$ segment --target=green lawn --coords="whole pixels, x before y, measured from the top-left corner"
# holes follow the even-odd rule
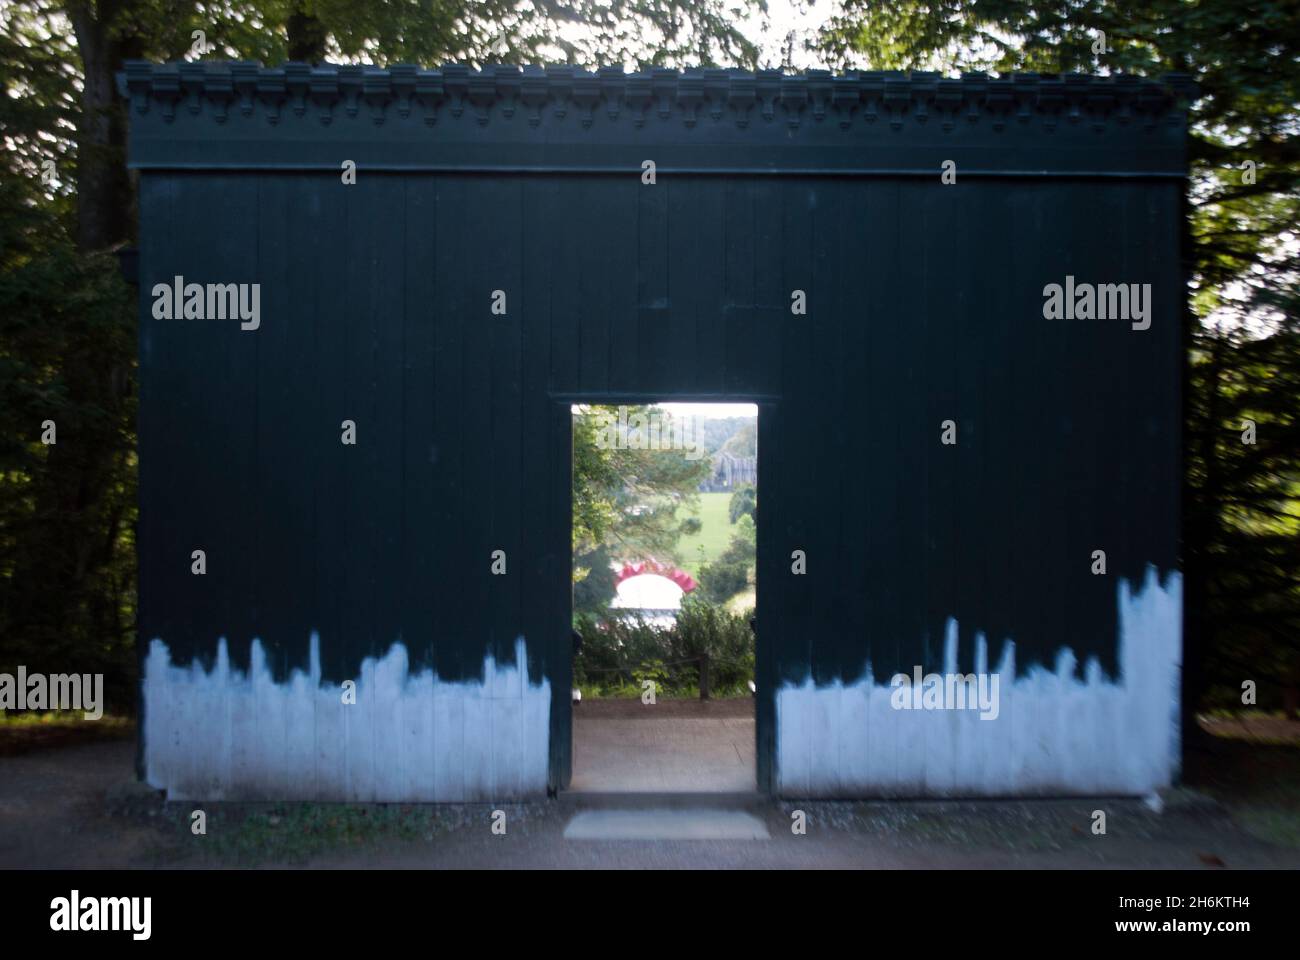
[[[727,492],[699,494],[698,512],[693,514],[688,513],[684,516],[699,516],[703,525],[698,536],[683,535],[678,544],[679,555],[682,559],[681,567],[693,576],[697,576],[701,562],[700,548],[703,547],[704,561],[714,561],[726,550],[734,530],[729,521],[728,512],[731,493]]]

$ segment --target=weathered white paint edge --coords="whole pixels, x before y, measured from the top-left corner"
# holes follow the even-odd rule
[[[319,637],[311,634],[309,673],[297,670],[283,683],[273,682],[261,641],[253,640],[248,674],[231,669],[225,638],[220,639],[213,671],[173,666],[167,646],[158,638],[151,641],[143,683],[145,716],[144,747],[147,782],[177,800],[321,800],[390,802],[502,800],[544,794],[548,782],[550,682],[529,683],[525,639],[516,640],[515,665],[497,665],[491,654],[485,658],[483,682],[444,682],[432,670],[410,675],[406,646],[396,642],[382,658],[364,659],[356,685],[356,704],[342,703],[342,685],[321,682]]]
[[[1181,575],[1171,572],[1162,587],[1155,567],[1149,567],[1141,591],[1134,592],[1122,578],[1118,586],[1119,622],[1118,679],[1106,678],[1094,657],[1086,663],[1083,682],[1073,677],[1077,659],[1069,648],[1059,651],[1054,672],[1035,665],[1015,681],[1015,645],[1006,640],[999,665],[1001,710],[998,719],[980,719],[977,710],[893,710],[888,682],[876,684],[869,662],[862,680],[850,685],[786,684],[776,694],[776,790],[786,797],[1070,795],[1144,795],[1170,784],[1178,769],[1182,606]],[[944,673],[956,673],[958,622],[947,621]],[[987,672],[988,652],[983,633],[975,635],[976,672]]]

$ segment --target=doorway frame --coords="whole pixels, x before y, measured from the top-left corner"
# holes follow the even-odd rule
[[[679,390],[643,393],[620,391],[580,392],[549,391],[550,415],[549,448],[562,454],[552,457],[547,499],[546,528],[547,554],[563,556],[563,563],[551,565],[557,575],[547,584],[548,620],[556,625],[550,636],[551,692],[548,773],[548,795],[570,789],[573,753],[572,534],[572,405],[577,404],[606,405],[643,405],[661,403],[746,403],[758,406],[758,490],[775,492],[775,458],[762,452],[779,448],[780,397],[769,394],[683,392]],[[756,523],[756,553],[755,658],[755,725],[756,793],[771,796],[775,780],[776,706],[776,635],[780,622],[780,606],[774,593],[776,566],[780,562],[771,507],[765,522]],[[764,492],[765,501],[775,505],[774,498]],[[760,580],[769,586],[758,590]]]

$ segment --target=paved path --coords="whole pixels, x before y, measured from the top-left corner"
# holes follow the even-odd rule
[[[648,705],[637,699],[588,701],[574,708],[574,752],[571,790],[595,792],[752,792],[756,786],[754,708],[752,698],[710,701],[670,700]]]
[[[46,867],[91,868],[131,866],[149,862],[157,846],[157,831],[151,825],[109,816],[105,800],[109,789],[133,778],[136,744],[134,738],[36,750],[15,756],[0,756],[0,867]]]
[[[1097,799],[1021,802],[945,803],[775,803],[751,794],[656,798],[565,794],[557,800],[509,806],[507,834],[492,833],[492,804],[448,807],[447,827],[424,836],[378,835],[371,844],[320,849],[293,864],[327,868],[718,868],[1077,868],[1142,867],[1200,869],[1246,868],[1300,868],[1300,849],[1267,844],[1244,831],[1226,808],[1203,801],[1172,803],[1158,816],[1132,800]],[[0,758],[0,868],[193,867],[235,865],[210,859],[211,843],[184,830],[189,805],[166,807],[138,790],[127,814],[107,800],[133,779],[134,742],[117,741],[65,747]],[[583,813],[606,811],[595,823],[635,823],[637,817],[611,816],[607,811],[674,808],[743,811],[741,818],[705,814],[694,824],[660,813],[640,820],[655,828],[654,839],[566,839],[565,832]],[[331,805],[278,805],[281,829],[295,829],[294,810],[335,810]],[[1099,838],[1089,832],[1090,812],[1099,806],[1108,810],[1108,835]],[[790,829],[794,810],[804,812],[808,832],[799,836]],[[268,829],[263,825],[240,836],[255,848]],[[236,832],[247,813],[231,809],[225,821]],[[704,829],[717,839],[691,839]],[[258,865],[284,865],[263,857]]]

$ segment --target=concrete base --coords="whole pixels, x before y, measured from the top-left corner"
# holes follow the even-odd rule
[[[637,700],[588,701],[574,708],[574,753],[570,791],[600,793],[744,793],[756,790],[755,729],[753,698],[721,700],[663,700],[648,706]]]

